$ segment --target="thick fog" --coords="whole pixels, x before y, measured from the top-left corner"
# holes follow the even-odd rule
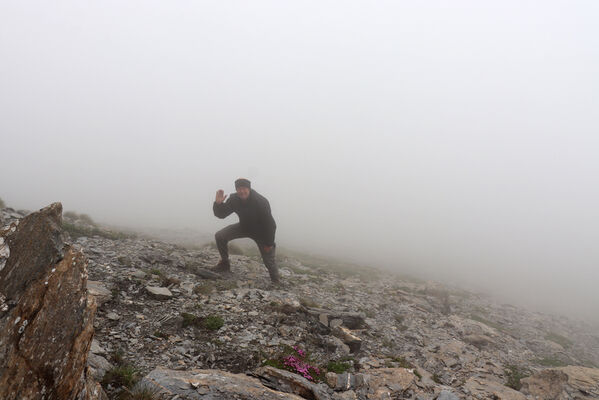
[[[0,2],[0,196],[9,206],[33,210],[60,200],[66,209],[87,213],[102,223],[139,227],[192,228],[209,234],[237,220],[234,215],[223,221],[213,216],[212,204],[216,190],[234,191],[233,181],[240,176],[252,180],[252,187],[269,199],[277,225],[276,244],[488,291],[506,302],[588,318],[599,316],[599,27],[599,3],[592,1],[500,1],[361,2],[357,1],[196,1]]]

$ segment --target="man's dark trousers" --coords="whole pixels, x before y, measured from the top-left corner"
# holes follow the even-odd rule
[[[268,271],[272,281],[279,281],[279,276],[278,269],[275,262],[275,256],[276,244],[274,244],[270,251],[266,252],[264,249],[265,244],[261,240],[254,237],[242,229],[240,223],[236,223],[228,226],[220,230],[215,234],[216,244],[222,260],[227,261],[229,260],[228,247],[228,242],[235,239],[242,238],[250,238],[256,242],[260,251],[264,263]]]

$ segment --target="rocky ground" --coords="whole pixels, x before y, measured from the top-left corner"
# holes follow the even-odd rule
[[[266,269],[256,255],[232,255],[232,274],[223,277],[206,270],[218,262],[218,253],[210,246],[193,249],[149,238],[122,235],[100,229],[92,221],[72,213],[64,218],[69,241],[88,257],[88,288],[99,303],[94,323],[95,333],[88,363],[110,397],[118,398],[130,382],[112,378],[117,368],[127,366],[148,385],[155,384],[172,398],[253,398],[223,389],[223,381],[250,382],[242,392],[262,391],[255,398],[375,399],[573,399],[599,398],[599,333],[583,322],[494,303],[487,297],[433,282],[425,282],[366,268],[342,268],[330,261],[281,254],[277,257],[284,286],[271,286]],[[5,208],[0,215],[4,225],[25,213]],[[286,397],[277,397],[283,392],[292,392]]]

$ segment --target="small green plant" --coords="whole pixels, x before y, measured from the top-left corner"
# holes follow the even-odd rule
[[[210,315],[205,318],[202,322],[202,324],[205,328],[210,330],[215,331],[219,329],[224,325],[224,321],[223,320],[220,316],[214,315]]]
[[[123,350],[119,349],[116,349],[110,353],[110,357],[112,362],[117,365],[122,365],[125,363]]]
[[[278,369],[285,369],[282,361],[275,359],[267,359],[261,364],[264,366],[271,366]]]
[[[442,384],[443,383],[440,376],[436,373],[434,373],[432,377],[432,380],[437,383],[440,384]]]
[[[159,276],[163,276],[163,272],[160,269],[154,268],[150,270],[150,274]]]
[[[505,385],[511,388],[516,390],[520,390],[522,386],[520,380],[527,377],[531,375],[528,371],[516,365],[507,365],[505,372],[506,378],[507,379]]]
[[[139,373],[133,366],[129,365],[119,365],[112,368],[106,372],[102,380],[102,385],[105,386],[109,385],[116,386],[123,386],[129,388],[133,387],[135,383],[139,380]]]
[[[119,396],[119,400],[160,400],[164,397],[160,394],[160,389],[155,387],[141,386],[137,383],[131,390],[127,390]]]
[[[183,328],[190,326],[198,326],[200,322],[200,319],[196,316],[190,313],[188,313],[184,312],[180,314],[183,319],[183,320],[182,324]]]
[[[5,202],[0,198],[0,209],[6,208]]]
[[[339,374],[344,372],[350,369],[351,368],[351,364],[346,362],[334,361],[329,361],[326,366],[327,371],[332,372],[338,373]]]

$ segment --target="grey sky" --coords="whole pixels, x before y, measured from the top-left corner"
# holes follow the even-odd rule
[[[595,1],[454,1],[450,2],[260,1],[161,1],[42,2],[2,1],[0,5],[0,137],[3,171],[0,175],[0,196],[10,205],[34,210],[54,201],[62,201],[66,209],[86,212],[103,222],[140,226],[191,227],[209,233],[236,219],[216,220],[210,207],[217,189],[233,192],[233,179],[244,175],[269,199],[278,225],[276,243],[475,286],[539,308],[599,316],[599,185],[599,99],[599,4]]]

